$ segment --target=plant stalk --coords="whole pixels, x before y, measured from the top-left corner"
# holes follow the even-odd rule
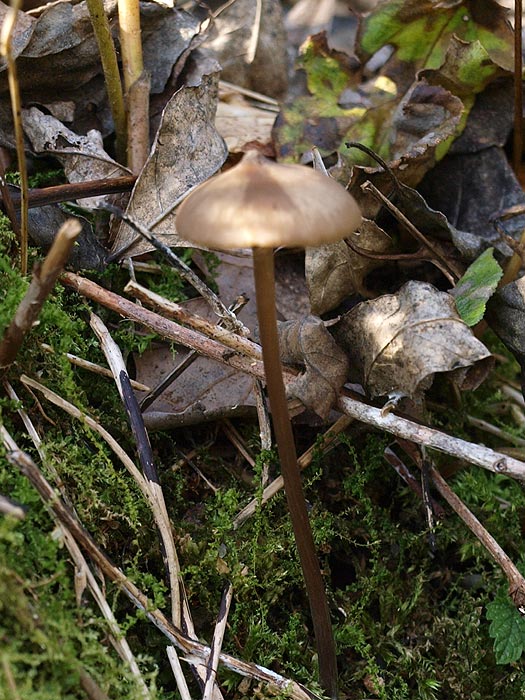
[[[87,0],[87,4],[100,55],[109,102],[115,128],[117,157],[120,163],[124,163],[126,158],[127,126],[123,92],[115,47],[108,18],[104,9],[103,0]]]
[[[309,601],[318,653],[320,680],[323,687],[331,698],[337,698],[337,666],[335,646],[325,588],[315,547],[300,475],[292,428],[289,415],[280,359],[276,313],[273,250],[269,248],[253,248],[254,272],[259,328],[270,407],[288,506]]]

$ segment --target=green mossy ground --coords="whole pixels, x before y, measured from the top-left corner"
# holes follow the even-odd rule
[[[431,552],[423,507],[382,458],[389,438],[353,425],[335,450],[317,458],[304,476],[313,527],[329,589],[340,663],[342,697],[353,700],[375,697],[394,700],[525,698],[525,675],[522,662],[496,665],[485,608],[505,585],[504,577],[462,523],[449,511],[436,528],[436,551]],[[209,642],[225,582],[232,581],[235,595],[223,648],[233,655],[267,666],[314,689],[316,661],[301,576],[283,496],[278,496],[235,532],[231,521],[257,489],[261,471],[257,466],[250,486],[235,476],[242,468],[234,448],[212,425],[152,436],[153,448],[174,529],[190,605],[199,637]],[[47,463],[55,468],[84,526],[128,576],[166,611],[168,604],[159,545],[151,514],[127,473],[93,432],[47,403],[40,404],[16,381],[21,372],[32,375],[98,419],[133,456],[134,452],[125,416],[112,383],[71,367],[60,354],[67,351],[103,361],[87,322],[87,302],[58,286],[8,375],[41,435]],[[86,590],[76,603],[75,572],[59,532],[35,491],[2,454],[0,458],[0,491],[27,507],[26,519],[16,522],[0,514],[0,699],[16,700],[7,678],[11,675],[22,700],[86,699],[80,674],[87,673],[114,700],[139,698],[137,686],[109,643],[107,626]],[[522,562],[525,494],[517,482],[471,466],[451,476],[451,484],[516,562]],[[165,654],[166,640],[108,581],[105,592],[156,699],[169,700],[179,698]],[[490,382],[454,408],[445,388],[433,398],[447,410],[433,416],[445,429],[474,440],[490,441],[468,427],[465,417],[468,412],[490,420],[525,438],[506,414],[495,415],[502,398]],[[26,287],[5,255],[0,258],[0,286],[8,292],[0,304],[0,330],[5,327]],[[218,675],[226,699],[266,697],[266,691],[223,669]],[[41,463],[17,416],[12,400],[0,402],[1,419],[23,448]],[[187,449],[204,444],[193,459],[219,489],[214,494],[187,465],[179,466],[176,448]],[[257,445],[257,426],[246,422],[236,424],[250,445]],[[299,449],[306,449],[317,436],[311,428],[297,430]],[[51,355],[40,348],[43,341],[57,351]],[[441,467],[450,473],[452,463],[441,458]],[[506,370],[515,376],[517,367],[509,362]]]

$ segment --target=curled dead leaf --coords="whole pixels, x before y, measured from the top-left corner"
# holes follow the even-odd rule
[[[453,372],[461,369],[467,371],[453,377],[460,384],[460,388],[474,388],[484,379],[492,364],[491,354],[459,317],[452,297],[425,282],[409,281],[396,294],[386,295],[360,304],[347,314],[330,330],[336,341],[349,355],[351,366],[350,377],[360,382],[369,396],[376,397],[394,394],[415,397],[431,385],[435,373]]]
[[[322,418],[326,418],[342,387],[347,379],[349,367],[346,355],[337,345],[325,326],[322,320],[314,316],[308,316],[303,319],[279,323],[279,340],[282,360],[287,364],[303,364],[306,370],[288,388],[288,394],[301,400],[302,403]]]

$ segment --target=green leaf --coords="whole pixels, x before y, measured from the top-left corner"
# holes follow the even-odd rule
[[[490,247],[476,259],[469,267],[452,292],[455,299],[458,312],[463,321],[469,326],[475,326],[483,317],[488,299],[495,293],[499,281],[503,275],[503,271],[493,255],[494,249]]]
[[[518,660],[521,656],[525,647],[525,619],[513,605],[506,591],[502,589],[493,601],[487,605],[486,616],[491,621],[489,633],[494,640],[494,651],[497,664],[507,664]]]

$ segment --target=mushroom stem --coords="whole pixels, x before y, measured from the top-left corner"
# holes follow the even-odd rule
[[[315,547],[302,485],[286,397],[281,367],[276,316],[274,264],[272,248],[255,247],[253,251],[255,284],[259,329],[270,407],[288,506],[309,601],[318,654],[320,682],[331,698],[337,698],[337,665],[334,639],[325,588]]]

